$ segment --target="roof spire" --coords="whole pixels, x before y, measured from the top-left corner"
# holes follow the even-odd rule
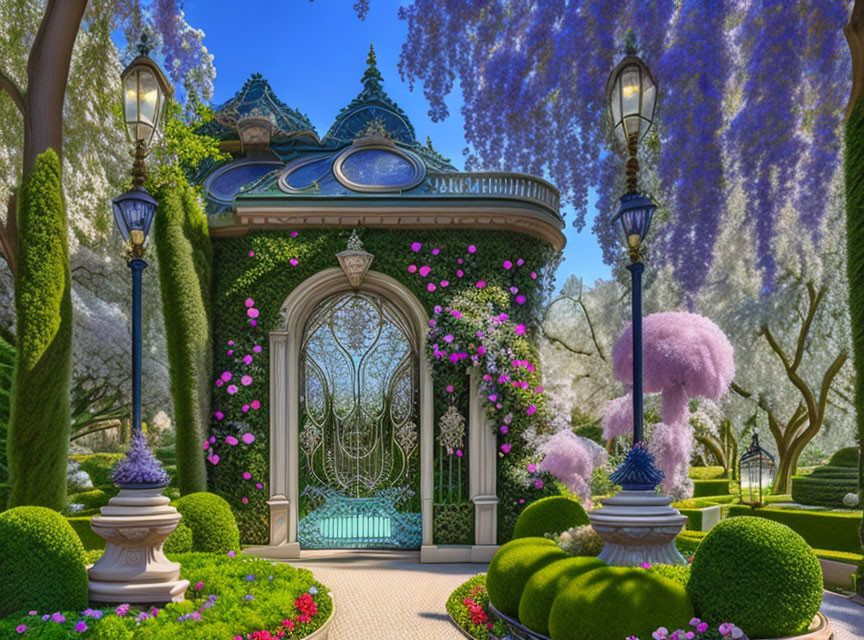
[[[363,76],[362,81],[366,89],[372,91],[379,91],[381,88],[381,83],[383,79],[377,67],[377,60],[373,45],[371,43],[367,60],[367,68]]]

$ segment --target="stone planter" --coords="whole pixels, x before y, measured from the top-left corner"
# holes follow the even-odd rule
[[[124,488],[101,509],[101,515],[92,518],[92,527],[95,533],[107,541],[106,553],[88,570],[89,584],[89,599],[96,602],[125,603],[161,603],[182,601],[190,581],[180,579],[180,563],[169,562],[162,549],[164,541],[176,528],[182,515],[171,505],[169,499],[161,494],[162,487],[145,488]]]

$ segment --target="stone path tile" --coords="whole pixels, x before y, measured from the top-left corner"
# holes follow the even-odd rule
[[[344,551],[304,552],[302,560],[289,562],[295,566],[310,569],[320,581],[333,590],[337,611],[329,640],[464,640],[464,636],[449,620],[445,607],[446,600],[455,588],[470,577],[486,570],[486,564],[419,564],[419,552],[372,552]]]

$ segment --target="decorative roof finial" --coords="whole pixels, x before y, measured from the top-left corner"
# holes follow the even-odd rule
[[[628,55],[634,56],[638,54],[638,48],[635,34],[631,27],[631,29],[628,29],[627,33],[625,37],[625,53]]]
[[[348,241],[347,246],[347,250],[358,251],[363,251],[363,246],[362,241],[361,241],[357,232],[357,228],[354,228]]]
[[[380,72],[377,67],[377,60],[373,45],[371,43],[367,60],[367,68],[363,76],[362,81],[366,89],[372,91],[381,90],[381,83],[383,79]]]
[[[146,30],[142,30],[138,44],[136,46],[140,56],[148,56],[152,48],[149,35]]]
[[[427,147],[430,151],[434,151],[430,135],[427,135],[426,145]]]

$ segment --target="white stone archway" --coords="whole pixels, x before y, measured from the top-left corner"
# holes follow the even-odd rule
[[[473,546],[438,546],[433,544],[433,488],[434,402],[431,366],[425,356],[426,348],[425,340],[428,317],[422,305],[406,287],[390,276],[369,270],[356,290],[342,269],[330,268],[315,274],[296,287],[285,300],[280,311],[282,319],[278,328],[270,333],[270,541],[269,545],[246,550],[270,558],[299,558],[301,549],[297,540],[299,484],[300,348],[307,319],[319,303],[336,294],[357,290],[379,295],[397,307],[409,322],[419,356],[420,484],[422,531],[421,562],[487,562],[494,553],[497,504],[495,493],[495,438],[486,422],[476,384],[476,376],[472,376],[471,407],[469,413],[469,438],[472,445],[469,449],[470,493],[475,505],[476,538]]]

